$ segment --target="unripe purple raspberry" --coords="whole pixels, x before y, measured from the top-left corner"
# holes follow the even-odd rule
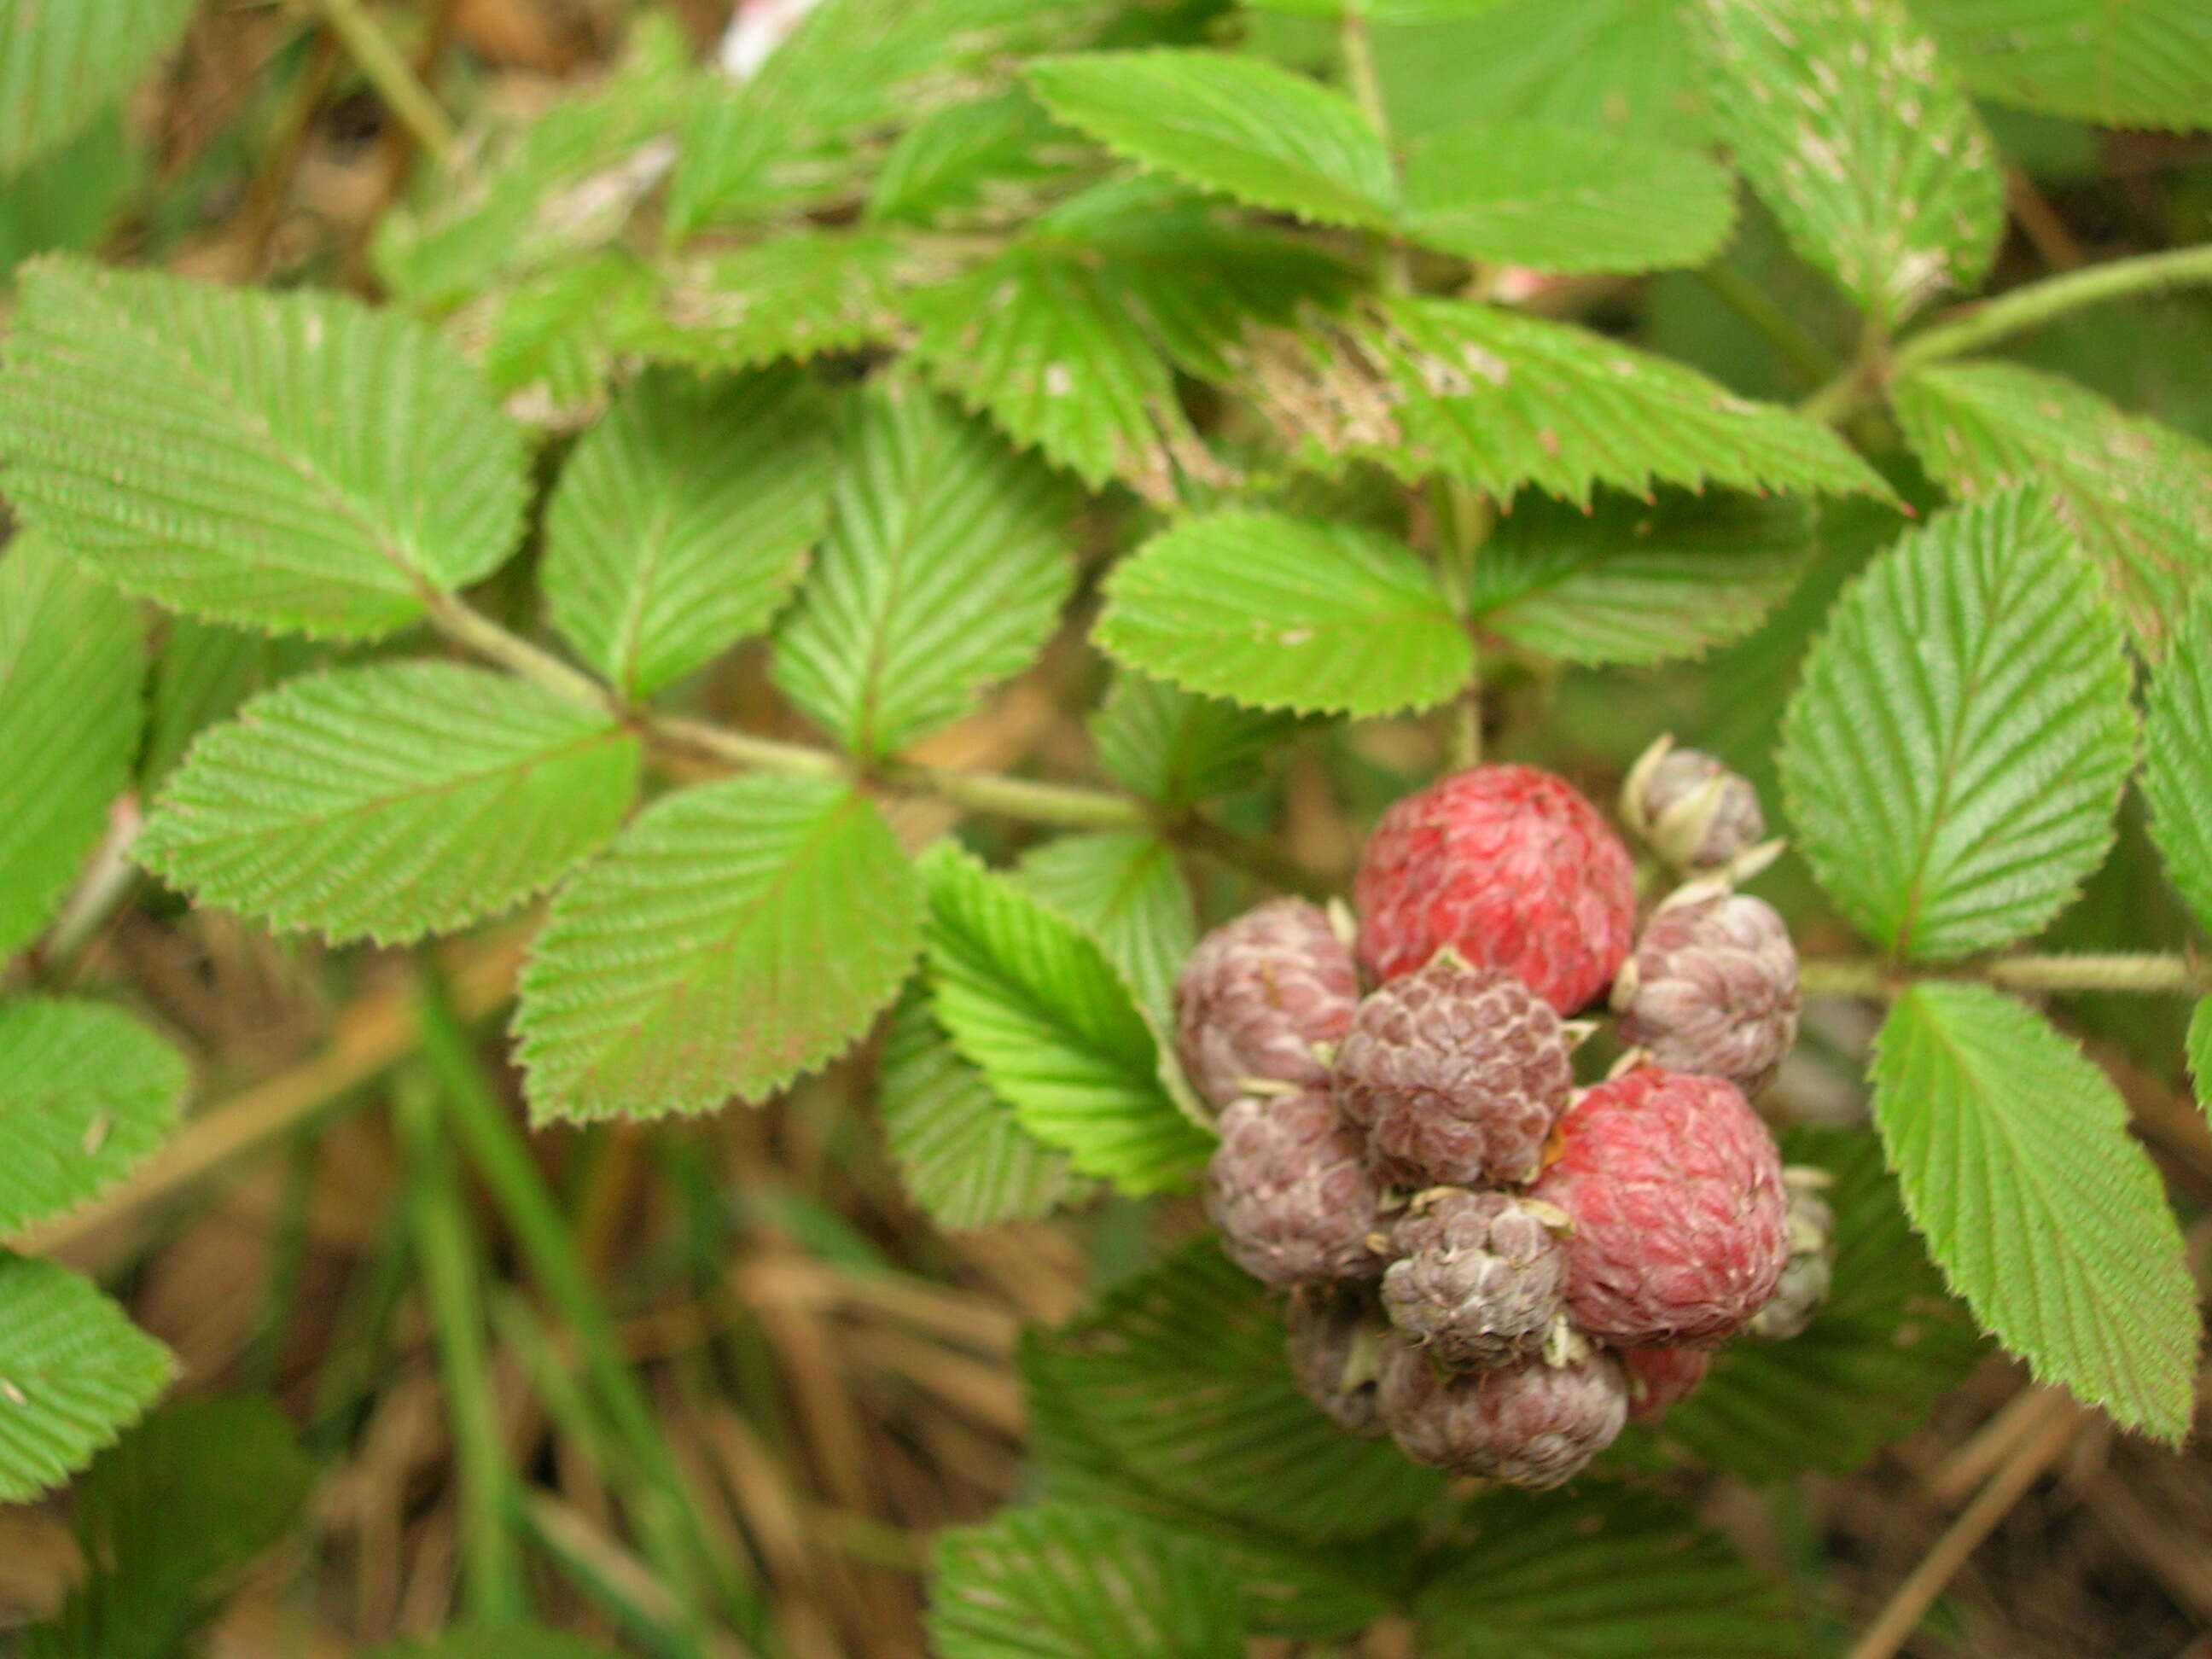
[[[1667,863],[1679,869],[1703,872],[1724,868],[1759,843],[1765,832],[1763,814],[1753,787],[1713,757],[1698,750],[1674,747],[1670,738],[1662,738],[1644,752],[1625,782],[1620,803],[1622,820]]]
[[[1360,994],[1352,956],[1321,909],[1300,899],[1279,897],[1207,933],[1188,959],[1175,988],[1177,1054],[1194,1089],[1218,1110],[1249,1091],[1247,1079],[1311,1087],[1323,1083],[1327,1068],[1314,1047],[1335,1043],[1350,1024]]]
[[[1231,1258],[1255,1278],[1275,1287],[1378,1276],[1383,1267],[1378,1188],[1363,1158],[1360,1135],[1344,1122],[1326,1091],[1301,1090],[1233,1102],[1218,1121],[1222,1140],[1210,1164],[1206,1206]]]
[[[1566,1275],[1565,1257],[1555,1234],[1567,1225],[1565,1215],[1528,1200],[1501,1193],[1438,1188],[1419,1194],[1393,1231],[1392,1246],[1399,1258],[1388,1267],[1382,1285],[1382,1301],[1395,1329],[1444,1368],[1457,1370],[1487,1369],[1537,1353],[1561,1319]]]
[[[1439,1372],[1421,1351],[1399,1345],[1384,1355],[1379,1400],[1382,1416],[1399,1449],[1418,1463],[1533,1489],[1552,1488],[1569,1480],[1617,1437],[1626,1419],[1629,1392],[1625,1373],[1615,1357],[1600,1350],[1572,1363],[1554,1366],[1537,1358],[1490,1370],[1455,1375]]]
[[[1745,894],[1724,894],[1664,906],[1652,916],[1612,993],[1622,1042],[1644,1049],[1656,1066],[1678,1073],[1725,1078],[1749,1097],[1770,1082],[1796,1038],[1799,1006],[1796,954],[1785,923],[1771,906]]]
[[[1832,1180],[1826,1171],[1811,1166],[1785,1167],[1782,1176],[1789,1202],[1787,1222],[1790,1253],[1773,1294],[1746,1325],[1746,1334],[1765,1340],[1784,1340],[1802,1334],[1829,1297],[1832,1281],[1835,1216],[1823,1194]]]
[[[1632,1422],[1648,1422],[1657,1419],[1673,1406],[1687,1398],[1701,1384],[1712,1363],[1710,1352],[1691,1348],[1650,1348],[1626,1350],[1620,1354],[1628,1378],[1631,1398],[1629,1417]]]
[[[1306,1286],[1293,1291],[1286,1310],[1287,1353],[1293,1377],[1306,1397],[1339,1425],[1352,1433],[1370,1437],[1385,1433],[1378,1412],[1379,1365],[1389,1334],[1369,1294],[1350,1285]]]
[[[1571,1075],[1565,1036],[1553,1010],[1512,974],[1499,969],[1473,969],[1447,949],[1419,969],[1390,981],[1363,1001],[1335,1054],[1334,1081],[1345,1116],[1368,1132],[1370,1152],[1384,1180],[1403,1187],[1525,1183],[1540,1166],[1546,1139],[1571,1093]]]

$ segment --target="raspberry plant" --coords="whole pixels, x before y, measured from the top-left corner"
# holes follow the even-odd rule
[[[2079,993],[2197,1002],[2190,1064],[2212,1069],[2212,986],[2187,931],[2212,926],[2212,448],[2013,352],[2038,331],[2212,279],[2212,248],[2175,246],[2037,275],[2005,214],[2052,134],[2212,121],[2212,30],[2197,0],[826,0],[741,76],[641,9],[620,64],[525,118],[491,108],[458,131],[390,35],[407,9],[325,0],[319,14],[423,164],[371,250],[376,302],[313,284],[228,288],[70,250],[128,188],[117,104],[185,29],[191,0],[0,0],[0,252],[15,268],[0,356],[0,1499],[65,1482],[163,1394],[170,1357],[88,1279],[46,1258],[66,1218],[155,1170],[192,1089],[186,1060],[83,969],[83,953],[118,905],[174,896],[343,948],[522,927],[530,935],[507,1030],[532,1123],[683,1118],[760,1103],[831,1065],[862,1079],[913,1201],[946,1228],[1158,1205],[1197,1190],[1286,1306],[1200,1239],[1022,1354],[1039,1492],[935,1556],[933,1640],[951,1658],[1241,1652],[1249,1634],[1338,1639],[1393,1613],[1420,1620],[1437,1653],[1805,1650],[1777,1592],[1669,1495],[1668,1472],[1850,1468],[1964,1373],[1984,1334],[2124,1429],[2178,1441],[2193,1411],[2201,1324],[2173,1206],[2112,1078],[2083,1050],[2112,1023]],[[1358,917],[1370,971],[1485,977],[1518,1012],[1435,1042],[1541,1040],[1610,992],[1628,1038],[1674,1071],[1770,1079],[1796,1030],[1796,994],[1875,1002],[1869,1128],[1784,1127],[1788,1238],[1765,1129],[1729,1116],[1759,1167],[1762,1258],[1723,1322],[1786,1342],[1536,1354],[1557,1286],[1500,1288],[1498,1273],[1630,1249],[1616,1226],[1547,1227],[1578,1201],[1574,1156],[1519,1199],[1397,1203],[1360,1163],[1363,1133],[1387,1118],[1400,1142],[1466,1132],[1485,1110],[1417,1055],[1402,1075],[1360,1052],[1350,942],[1303,908],[1200,956],[1218,981],[1179,975],[1200,922],[1284,891],[1326,901],[1346,872],[1322,872],[1274,836],[1292,754],[1382,821]],[[103,1565],[27,1652],[89,1653],[103,1596],[150,1594],[166,1653],[306,1476],[281,1430],[204,1403],[148,1418],[84,1484],[80,1528]],[[647,1486],[682,1487],[559,1212],[501,1111],[427,951],[420,1037],[444,1091],[399,1090],[397,1127],[429,1191],[458,1192],[458,1141],[573,1336],[616,1440]],[[1522,810],[1446,833],[1413,792],[1488,743],[1626,774],[1669,702],[1715,761],[1651,751],[1624,819],[1645,841],[1641,917],[1686,875],[1624,977],[1636,894],[1613,831],[1571,788],[1530,767],[1468,775],[1566,801],[1567,864],[1517,863]],[[648,1650],[774,1651],[759,1601],[679,1502],[639,1528],[671,1592]],[[1092,699],[1089,752],[979,770],[945,734],[1016,683]],[[1548,1486],[1648,1419],[1561,1492],[1472,1495],[1349,1431],[1395,1400],[1451,1396],[1422,1422],[1487,1471]],[[512,1479],[467,1422],[470,1609],[526,1613],[506,1534]],[[483,1311],[429,1223],[417,1244],[449,1372],[481,1370]],[[1374,1338],[1382,1297],[1485,1364],[1462,1376]],[[1591,1115],[1560,1086],[1517,1143],[1514,1183]],[[165,1556],[145,1516],[198,1503],[205,1559]],[[1577,1098],[1733,1085],[1640,1072]],[[1362,733],[1435,736],[1419,765],[1378,762]],[[1271,977],[1296,954],[1301,1018],[1286,1048]],[[200,1475],[234,1459],[271,1496],[259,1510]],[[1346,1127],[1328,1103],[1350,1065],[1375,1097]],[[2172,1069],[2173,1044],[2136,1040],[2131,1065]]]

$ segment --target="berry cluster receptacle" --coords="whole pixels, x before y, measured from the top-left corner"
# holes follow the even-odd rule
[[[1709,757],[1662,747],[1632,777],[1624,816],[1655,859],[1688,878],[1638,929],[1634,860],[1625,842],[1565,780],[1526,766],[1483,766],[1444,779],[1386,811],[1363,851],[1354,940],[1310,903],[1277,899],[1213,931],[1194,950],[1176,988],[1176,1049],[1194,1089],[1220,1113],[1207,1204],[1230,1257],[1264,1284],[1287,1290],[1290,1364],[1302,1390],[1347,1431],[1387,1434],[1415,1461],[1515,1485],[1547,1488],[1573,1477],[1632,1421],[1653,1419],[1699,1386],[1716,1346],[1740,1333],[1775,1339],[1802,1330],[1826,1296],[1832,1221],[1813,1174],[1784,1170],[1772,1138],[1746,1098],[1771,1078],[1796,1036],[1795,950],[1773,910],[1732,889],[1765,854],[1756,795]],[[1589,1027],[1565,1024],[1608,991],[1625,1054],[1613,1078],[1577,1092],[1570,1051]]]

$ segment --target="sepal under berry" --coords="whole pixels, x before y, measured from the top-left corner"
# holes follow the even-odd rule
[[[1620,801],[1622,819],[1664,862],[1679,870],[1701,872],[1725,870],[1760,847],[1765,832],[1764,817],[1754,787],[1713,757],[1696,750],[1674,747],[1671,737],[1662,736],[1644,752],[1624,783]]]

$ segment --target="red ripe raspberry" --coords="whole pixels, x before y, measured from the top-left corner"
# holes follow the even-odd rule
[[[1712,1346],[1740,1329],[1772,1294],[1790,1251],[1780,1158],[1771,1136],[1734,1086],[1725,1081],[1641,1067],[1585,1092],[1559,1120],[1560,1152],[1531,1194],[1566,1212],[1574,1227],[1565,1243],[1569,1271],[1567,1308],[1577,1326],[1592,1339],[1621,1348]]]
[[[1305,1396],[1346,1431],[1365,1437],[1383,1434],[1377,1407],[1379,1366],[1389,1331],[1365,1293],[1349,1286],[1309,1286],[1293,1291],[1286,1313],[1288,1358],[1294,1379]]]
[[[1535,1176],[1550,1129],[1571,1093],[1571,1070],[1559,1020],[1522,981],[1499,969],[1474,969],[1448,951],[1365,999],[1336,1051],[1333,1080],[1346,1118],[1368,1131],[1370,1153],[1384,1179],[1407,1187],[1524,1182]]]
[[[1362,959],[1385,981],[1423,966],[1442,946],[1452,946],[1470,963],[1509,970],[1563,1014],[1585,1006],[1610,980],[1629,947],[1635,908],[1633,867],[1627,849],[1583,796],[1555,775],[1527,766],[1492,764],[1455,775],[1396,803],[1383,815],[1365,845],[1355,884]]]
[[[1620,804],[1624,822],[1669,865],[1682,870],[1711,871],[1725,868],[1759,842],[1765,832],[1764,817],[1753,787],[1711,756],[1695,750],[1673,748],[1670,738],[1662,738],[1645,751],[1625,781]]]
[[[1231,1259],[1256,1279],[1275,1286],[1378,1276],[1385,1262],[1369,1243],[1381,1229],[1377,1188],[1363,1159],[1360,1136],[1343,1121],[1326,1092],[1305,1089],[1291,1094],[1237,1100],[1218,1119],[1221,1143],[1210,1163],[1207,1207]]]
[[[1598,1351],[1572,1364],[1555,1366],[1536,1358],[1499,1369],[1452,1376],[1438,1372],[1422,1352],[1398,1345],[1384,1355],[1379,1400],[1381,1414],[1399,1448],[1416,1462],[1533,1489],[1555,1487],[1572,1477],[1618,1436],[1626,1421],[1629,1388],[1620,1364],[1612,1355]]]
[[[1771,906],[1748,895],[1729,894],[1662,908],[1652,917],[1615,982],[1613,996],[1623,1042],[1645,1048],[1656,1066],[1672,1071],[1725,1078],[1750,1097],[1769,1083],[1796,1038],[1799,1004],[1796,953],[1783,919]]]
[[[1483,1370],[1535,1353],[1561,1318],[1566,1262],[1553,1231],[1565,1218],[1506,1194],[1438,1188],[1419,1195],[1394,1231],[1392,1246],[1400,1257],[1385,1271],[1382,1302],[1396,1329],[1448,1370]]]
[[[1325,1078],[1325,1065],[1313,1054],[1314,1045],[1334,1043],[1349,1026],[1360,992],[1352,954],[1321,909],[1299,899],[1279,897],[1207,933],[1192,953],[1177,980],[1175,996],[1178,1054],[1193,1086],[1218,1109],[1249,1091],[1243,1080],[1253,1078],[1304,1086],[1319,1085]]]
[[[1629,1420],[1641,1422],[1653,1421],[1694,1392],[1707,1374],[1712,1358],[1707,1351],[1691,1348],[1647,1348],[1626,1351],[1619,1356],[1626,1370],[1630,1390]]]

